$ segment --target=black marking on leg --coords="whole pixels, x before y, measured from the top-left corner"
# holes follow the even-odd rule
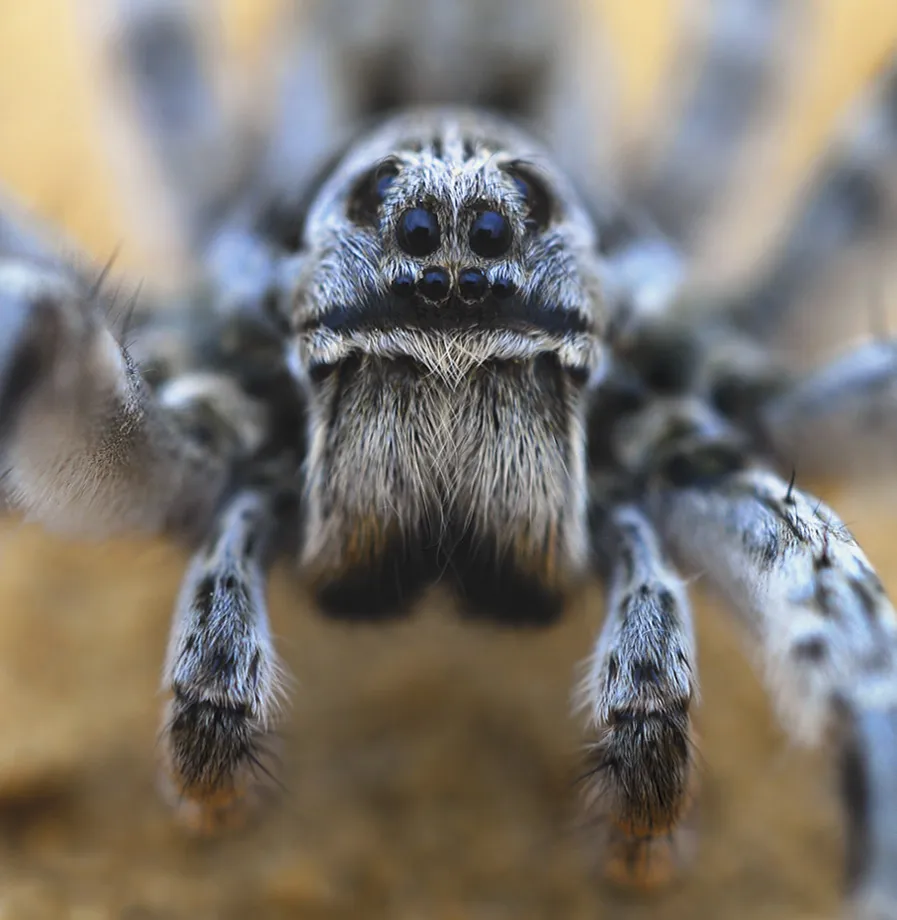
[[[847,843],[846,862],[846,877],[848,888],[853,889],[864,873],[870,857],[869,824],[869,812],[870,798],[865,766],[856,738],[852,737],[844,744],[841,760],[841,792],[846,812]]]
[[[700,350],[696,336],[677,327],[650,327],[640,333],[636,340],[625,348],[625,356],[642,381],[654,392],[667,395],[684,393],[691,387],[700,364]]]
[[[609,684],[615,681],[619,672],[619,660],[616,653],[610,653],[608,661],[607,676],[607,680]]]
[[[869,623],[874,626],[880,626],[880,599],[875,596],[873,590],[868,583],[859,579],[854,578],[849,580],[849,584],[853,592],[859,603],[864,615]]]
[[[582,778],[599,783],[599,795],[608,799],[609,813],[622,825],[645,830],[655,827],[667,827],[676,823],[687,803],[693,765],[689,728],[689,700],[675,701],[668,709],[649,712],[629,708],[616,710],[610,713],[609,723],[599,740],[587,749],[587,771]]]
[[[26,343],[18,350],[8,371],[0,381],[0,442],[6,437],[14,426],[27,396],[41,378],[45,365],[44,349],[38,341],[32,340]]]
[[[253,654],[248,669],[248,678],[253,685],[257,685],[261,663],[261,654],[259,650],[256,650]]]
[[[263,731],[244,706],[229,707],[202,700],[188,699],[175,686],[175,698],[172,705],[172,716],[167,728],[168,749],[172,767],[180,789],[185,792],[192,790],[223,791],[233,789],[239,777],[260,764],[259,754],[263,745]]]
[[[631,676],[634,684],[638,685],[647,684],[656,684],[660,681],[661,675],[660,669],[656,663],[646,659],[633,662],[631,669]]]
[[[755,496],[757,502],[771,513],[775,519],[786,527],[790,536],[796,544],[806,543],[808,537],[808,532],[802,521],[792,516],[786,507],[782,506],[777,499],[763,494],[759,494]]]
[[[828,655],[828,645],[823,638],[817,636],[804,639],[794,645],[792,651],[795,658],[801,661],[814,664],[819,664],[825,660]]]
[[[770,530],[766,535],[766,539],[763,543],[760,552],[761,559],[765,569],[771,569],[776,564],[781,555],[781,543],[778,534],[775,530]]]
[[[216,579],[214,575],[207,575],[199,582],[194,599],[194,607],[197,612],[197,626],[202,629],[206,627],[213,613],[215,604]]]
[[[25,309],[24,315],[16,315],[23,310],[23,305],[17,302],[0,302],[0,310],[9,311],[12,319],[12,330],[4,329],[5,335],[13,340],[5,344],[9,350],[3,355],[4,349],[0,349],[4,362],[9,361],[5,374],[0,374],[0,438],[6,436],[15,425],[20,411],[29,394],[38,384],[43,376],[49,373],[54,356],[58,353],[62,339],[59,313],[60,305],[50,296],[37,296]]]
[[[743,469],[746,463],[743,451],[734,446],[720,443],[706,445],[697,450],[685,448],[674,452],[666,458],[658,468],[658,472],[663,479],[671,485],[678,488],[700,488],[715,486],[730,475]]]
[[[674,623],[678,622],[677,606],[677,602],[672,592],[667,589],[659,589],[656,594],[656,598],[660,616],[666,624]]]

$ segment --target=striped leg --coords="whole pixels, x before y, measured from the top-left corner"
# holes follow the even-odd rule
[[[164,676],[164,689],[174,695],[167,709],[163,730],[164,782],[183,820],[193,829],[207,831],[235,816],[256,797],[264,780],[271,776],[268,762],[270,737],[278,707],[281,676],[269,629],[265,599],[267,569],[277,516],[273,494],[249,488],[236,494],[222,509],[213,531],[191,561],[178,600]]]
[[[698,42],[688,41],[676,59],[677,79],[687,94],[681,106],[673,106],[672,130],[645,182],[635,196],[657,219],[661,229],[687,250],[714,198],[724,189],[739,149],[766,101],[781,70],[784,56],[792,53],[791,45],[782,40],[792,34],[793,5],[781,0],[715,0],[700,11],[703,34]],[[682,71],[692,77],[682,79]]]
[[[244,179],[249,150],[225,93],[220,25],[213,11],[219,5],[196,0],[102,0],[83,5],[82,18],[102,72],[97,88],[103,99],[104,126],[116,155],[112,163],[122,175],[124,189],[140,219],[137,225],[151,233],[146,241],[151,247],[160,246],[170,275],[177,268],[188,271]]]
[[[883,232],[893,222],[897,199],[897,53],[888,60],[867,94],[849,115],[841,135],[820,164],[807,187],[801,204],[784,240],[778,244],[769,265],[757,281],[741,294],[731,308],[733,319],[742,329],[767,339],[784,325],[790,310],[807,295],[825,267],[843,250]]]
[[[667,881],[676,869],[675,831],[689,804],[695,781],[690,711],[697,694],[694,638],[689,605],[683,583],[665,560],[650,522],[634,507],[620,507],[611,513],[600,542],[606,546],[611,568],[606,620],[579,690],[579,705],[588,712],[590,728],[598,737],[588,748],[587,808],[606,822],[608,833],[607,875],[626,884],[653,885]]]
[[[710,474],[702,466],[701,451],[679,457],[676,486],[658,486],[651,508],[675,554],[694,570],[703,571],[738,610],[760,648],[771,690],[786,728],[802,741],[831,740],[840,751],[843,802],[850,831],[849,890],[860,918],[897,918],[897,858],[893,822],[897,795],[897,616],[870,564],[847,529],[825,505],[771,473],[749,467]]]
[[[786,389],[762,407],[761,423],[766,437],[783,468],[793,467],[802,472],[840,475],[893,470],[897,456],[897,341],[870,342],[844,354]]]
[[[0,260],[0,460],[4,494],[12,505],[47,526],[71,531],[108,533],[130,528],[183,531],[203,528],[216,505],[230,470],[226,454],[204,440],[188,421],[196,408],[189,398],[167,407],[149,391],[128,353],[104,321],[98,304],[75,278],[25,261]]]

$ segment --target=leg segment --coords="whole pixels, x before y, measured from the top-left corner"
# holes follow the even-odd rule
[[[186,822],[198,830],[211,830],[258,791],[259,773],[268,774],[265,760],[280,693],[280,673],[269,630],[265,598],[267,564],[277,519],[272,496],[261,491],[248,490],[237,493],[221,512],[211,536],[192,559],[179,596],[164,675],[165,690],[174,694],[166,713],[163,735],[166,784]]]
[[[150,245],[161,244],[160,261],[166,265],[166,279],[193,280],[200,265],[216,310],[238,321],[278,320],[277,303],[282,292],[284,248],[300,227],[299,200],[306,193],[310,176],[298,168],[298,151],[313,159],[309,151],[319,142],[328,152],[334,139],[309,117],[290,123],[286,138],[276,137],[264,158],[247,125],[239,125],[223,87],[221,25],[214,13],[217,4],[199,0],[98,0],[88,17],[108,73],[98,89],[113,94],[106,105],[110,130],[127,152],[117,162],[129,171],[126,191],[139,197],[142,228],[153,225],[146,213],[161,220],[163,228]],[[313,87],[292,83],[288,116],[321,110]],[[151,162],[140,168],[148,153]]]
[[[310,14],[298,29],[299,40],[286,56],[299,62],[302,93],[293,93],[293,109],[299,99],[305,112],[296,112],[292,149],[324,137],[395,108],[436,104],[477,104],[535,124],[568,169],[588,184],[593,174],[606,174],[608,155],[605,146],[610,133],[607,51],[595,38],[599,19],[584,24],[587,6],[579,0],[562,0],[550,6],[538,0],[494,0],[485,6],[475,0],[462,0],[448,5],[436,0],[312,0]]]
[[[820,267],[828,264],[844,249],[872,236],[886,228],[897,204],[897,117],[897,53],[889,59],[868,95],[851,115],[842,134],[813,177],[787,236],[776,248],[776,255],[765,272],[731,307],[733,319],[742,329],[767,338],[783,325],[789,309],[799,302],[819,276]]]
[[[611,323],[607,335],[619,349],[645,325],[666,314],[684,283],[686,266],[682,252],[654,226],[644,213],[597,193],[588,201],[598,236],[598,259],[604,282],[604,293],[610,309]]]
[[[130,528],[183,531],[203,527],[213,511],[229,473],[227,457],[194,437],[179,408],[165,408],[149,391],[128,354],[101,320],[99,308],[70,277],[20,261],[0,261],[0,468],[3,474],[3,491],[11,505],[52,528],[107,533]]]
[[[676,486],[657,485],[651,508],[674,552],[693,569],[703,571],[739,611],[762,650],[768,679],[785,726],[797,737],[810,742],[829,737],[841,748],[844,803],[851,832],[850,886],[867,917],[897,917],[894,882],[897,877],[897,849],[890,820],[897,801],[897,734],[897,616],[870,564],[842,522],[825,505],[769,472],[745,467],[707,477],[696,450],[691,459],[694,479],[687,482],[688,456],[679,457]]]
[[[247,153],[224,97],[221,73],[222,55],[213,4],[188,0],[102,0],[85,6],[85,20],[104,70],[98,88],[106,97],[106,126],[118,150],[117,163],[125,172],[127,191],[135,197],[145,227],[147,212],[172,222],[165,236],[177,236],[183,254],[200,249],[242,177]]]
[[[638,196],[655,216],[664,231],[686,248],[715,196],[725,184],[739,148],[768,95],[776,75],[781,68],[786,45],[782,39],[789,34],[790,4],[775,0],[719,0],[708,7],[707,33],[697,54],[689,42],[676,63],[688,71],[692,59],[699,62],[684,105],[676,111],[675,130],[652,172],[645,190]]]
[[[872,470],[892,470],[897,456],[897,412],[894,405],[897,392],[897,341],[875,341],[849,352],[784,390],[763,407],[761,424],[767,440],[783,468],[793,467],[803,472],[841,475]]]
[[[651,524],[637,508],[624,506],[611,512],[600,539],[611,562],[607,617],[579,691],[579,705],[588,712],[590,726],[598,739],[588,747],[588,807],[608,822],[608,876],[617,881],[648,886],[667,881],[675,869],[674,833],[689,804],[695,778],[689,710],[697,694],[694,638],[688,599],[682,582],[665,561]]]
[[[892,920],[897,914],[897,812],[897,707],[843,701],[841,710],[842,754],[842,793],[847,804],[848,837],[847,842],[848,885],[855,915],[862,920]]]

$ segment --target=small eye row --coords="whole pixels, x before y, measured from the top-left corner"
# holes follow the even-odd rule
[[[450,273],[440,266],[427,266],[416,276],[410,273],[402,273],[394,279],[391,288],[394,295],[403,298],[409,298],[417,294],[428,300],[438,302],[448,298],[452,290],[452,283]],[[457,292],[463,300],[472,303],[484,300],[489,293],[499,299],[507,299],[516,293],[517,287],[511,279],[500,277],[490,282],[485,273],[477,268],[473,267],[462,270],[457,276]]]
[[[421,206],[405,210],[398,220],[397,237],[399,245],[404,252],[415,257],[424,257],[437,251],[441,242],[441,230],[437,214]],[[470,247],[473,253],[483,258],[497,258],[505,254],[510,248],[513,236],[511,226],[507,218],[496,210],[481,210],[476,212],[468,237]]]

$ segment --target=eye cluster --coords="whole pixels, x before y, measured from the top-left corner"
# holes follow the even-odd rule
[[[440,247],[442,234],[438,216],[426,207],[413,207],[404,211],[398,220],[397,239],[400,248],[407,254],[414,257],[425,257],[434,253]],[[508,253],[513,241],[513,233],[510,222],[504,214],[495,210],[481,208],[476,210],[469,232],[468,240],[471,251],[481,258],[498,258]]]
[[[425,258],[435,253],[441,245],[442,232],[437,214],[425,207],[407,208],[400,216],[397,225],[397,242],[402,251],[415,258]],[[513,232],[510,222],[506,216],[495,210],[482,208],[476,211],[467,237],[472,254],[484,259],[498,259],[509,251],[513,241]],[[443,267],[432,265],[423,269],[416,278],[409,274],[400,276],[393,284],[393,292],[400,296],[411,296],[416,293],[432,301],[440,301],[449,297],[452,287],[451,274]],[[476,302],[485,298],[490,292],[499,297],[510,297],[516,290],[511,280],[499,279],[491,284],[485,272],[479,267],[471,266],[460,270],[457,279],[457,292],[466,302]]]
[[[472,208],[472,217],[467,232],[467,243],[472,256],[480,260],[498,260],[510,251],[514,241],[514,229],[508,215],[484,202]],[[405,254],[416,259],[424,260],[439,250],[443,240],[443,229],[437,212],[425,204],[418,204],[401,211],[395,226],[396,243]],[[393,159],[381,163],[358,182],[350,197],[348,215],[354,222],[371,227],[379,227],[384,199],[399,174],[399,164]],[[521,199],[525,214],[524,233],[531,234],[547,229],[554,215],[552,199],[546,187],[533,168],[523,163],[511,163],[504,170]],[[416,273],[405,273],[396,278],[392,285],[393,294],[400,297],[411,297],[417,294],[431,301],[443,301],[451,295],[453,286],[451,274],[446,268],[435,264],[426,266]],[[484,299],[490,293],[500,299],[511,297],[517,291],[514,282],[502,276],[490,279],[482,268],[472,265],[459,270],[456,282],[457,293],[463,300],[473,303]]]
[[[428,300],[437,302],[448,299],[453,287],[451,274],[443,267],[436,265],[429,265],[416,274],[408,273],[400,274],[392,283],[391,290],[398,297],[409,298],[417,294]],[[512,279],[501,275],[491,281],[483,270],[475,266],[463,269],[458,274],[456,288],[458,295],[466,302],[473,303],[483,300],[490,294],[499,299],[511,298],[517,291],[516,285]]]

